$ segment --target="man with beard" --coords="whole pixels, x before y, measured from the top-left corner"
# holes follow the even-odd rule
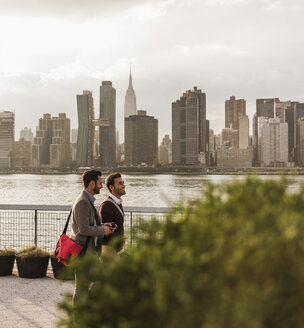
[[[84,246],[84,253],[96,253],[97,256],[100,255],[102,237],[110,234],[114,232],[116,228],[111,228],[109,224],[101,224],[100,218],[94,205],[95,199],[94,195],[99,193],[102,187],[101,172],[94,170],[88,170],[83,173],[82,180],[84,189],[78,197],[75,202],[72,209],[72,231],[71,238],[78,244]],[[76,269],[75,276],[75,287],[73,301],[77,300],[78,294],[79,294],[78,287],[79,275]]]
[[[119,237],[117,241],[114,246],[116,252],[120,252],[123,248],[124,242],[123,238],[124,236],[124,212],[123,210],[121,196],[125,195],[125,185],[120,173],[111,173],[106,179],[105,183],[110,195],[104,199],[100,206],[99,211],[100,218],[103,223],[112,222],[117,226],[113,234],[104,237],[102,241],[103,244],[108,244],[112,238]]]

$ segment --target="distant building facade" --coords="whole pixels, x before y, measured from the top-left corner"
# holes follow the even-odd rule
[[[27,141],[23,138],[20,138],[19,141],[15,141],[14,152],[15,167],[26,168],[30,167],[31,165],[31,159],[32,143],[31,141]]]
[[[75,129],[71,129],[71,143],[77,143],[78,129],[77,129],[73,128]]]
[[[135,92],[133,88],[132,79],[132,75],[130,70],[129,81],[129,85],[125,96],[124,113],[124,117],[128,117],[132,115],[136,115],[137,106],[136,103],[136,97]]]
[[[302,166],[302,161],[299,156],[301,152],[298,148],[299,145],[298,140],[299,135],[300,131],[297,130],[302,126],[298,124],[299,120],[304,117],[304,103],[295,102],[291,102],[290,107],[286,108],[285,111],[285,122],[288,123],[288,144],[289,160],[292,162],[296,163],[298,165]]]
[[[71,162],[71,156],[70,133],[70,119],[66,117],[66,113],[59,113],[58,117],[52,117],[52,139],[50,147],[50,167],[57,168],[64,167],[68,167]]]
[[[225,128],[222,130],[221,137],[221,145],[225,144],[226,145],[233,148],[239,148],[239,132],[237,129],[229,128]]]
[[[102,81],[102,85],[100,87],[100,119],[106,123],[99,127],[100,135],[99,133],[100,143],[100,165],[103,167],[116,167],[116,90],[112,86],[112,82],[108,81]]]
[[[77,141],[76,164],[77,167],[88,167],[93,166],[94,162],[94,148],[95,132],[95,128],[93,122],[95,118],[94,109],[94,102],[93,97],[91,91],[84,90],[82,95],[76,95],[77,101],[78,123]]]
[[[279,100],[278,98],[265,98],[263,99],[256,99],[256,112],[253,119],[253,135],[254,157],[254,165],[257,166],[259,165],[259,155],[260,151],[259,150],[258,125],[258,121],[259,117],[270,118],[274,118],[275,112],[275,103],[280,101]]]
[[[20,131],[20,139],[25,139],[23,140],[33,142],[34,137],[34,133],[32,132],[31,128],[28,128],[26,127]]]
[[[249,120],[247,115],[239,115],[238,122],[238,143],[239,141],[238,148],[241,149],[247,149],[249,145]]]
[[[170,135],[165,135],[158,149],[158,159],[159,163],[164,164],[171,164],[172,162],[172,142],[169,136]]]
[[[297,122],[297,136],[296,140],[297,158],[298,159],[297,162],[298,166],[303,167],[304,165],[304,116],[303,118],[299,118]]]
[[[216,164],[216,151],[215,138],[214,131],[213,129],[209,129],[209,136],[208,149],[207,153],[209,153],[209,161],[208,159],[209,166],[215,166]]]
[[[186,91],[180,99],[172,103],[172,164],[177,165],[198,165],[208,149],[207,140],[207,135],[209,138],[209,132],[206,120],[206,94],[201,92],[196,86],[193,91],[190,90]]]
[[[51,114],[43,114],[43,118],[39,118],[39,123],[36,132],[36,136],[34,137],[34,141],[32,147],[32,166],[35,167],[49,166],[50,162],[50,146],[52,139],[52,121]]]
[[[274,104],[274,118],[279,118],[281,123],[285,123],[286,122],[285,117],[285,113],[286,109],[291,107],[291,101],[288,101],[282,102],[277,99]]]
[[[240,168],[251,167],[252,165],[253,155],[253,151],[252,147],[248,147],[245,149],[234,148],[230,148],[227,146],[223,145],[217,148],[217,166],[219,167],[236,168]]]
[[[39,123],[32,147],[32,167],[65,167],[70,165],[71,158],[70,139],[70,120],[67,118],[65,113],[61,113],[56,117],[51,118],[51,114],[44,114],[43,118],[39,119]]]
[[[128,117],[125,117],[125,165],[139,165],[143,163],[147,165],[153,165],[157,164],[158,160],[158,120],[151,116],[147,116],[145,111],[139,110],[136,115],[132,115]]]
[[[235,96],[231,96],[229,100],[226,100],[225,105],[225,127],[228,128],[232,128],[238,130],[239,122],[239,116],[246,115],[246,101],[243,99],[236,99]]]
[[[278,163],[283,163],[283,165],[288,163],[288,123],[281,123],[279,118],[274,119],[270,119],[263,117],[258,117],[258,143],[259,155],[258,159],[261,166],[277,166]]]
[[[15,122],[15,114],[10,111],[4,111],[0,113],[0,168],[10,168],[14,166],[14,144]]]

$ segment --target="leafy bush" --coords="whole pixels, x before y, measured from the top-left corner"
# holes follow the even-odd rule
[[[30,246],[32,247],[28,247],[21,250],[16,254],[17,256],[28,257],[32,256],[37,257],[49,256],[49,253],[39,248],[34,247],[36,246]]]
[[[170,216],[165,223],[153,222],[147,223],[141,228],[145,231],[149,230],[133,249],[130,257],[125,257],[115,264],[110,257],[105,257],[102,264],[89,257],[83,259],[78,265],[78,269],[85,277],[81,282],[83,296],[80,302],[73,307],[67,295],[59,307],[68,313],[67,319],[61,322],[62,327],[77,327],[155,328],[159,327],[172,328],[234,328],[292,328],[303,327],[304,313],[304,188],[292,193],[288,191],[286,181],[261,180],[249,177],[244,181],[216,186],[212,185],[208,186],[201,197],[180,208],[180,214]],[[95,286],[88,295],[86,289],[88,282],[95,280]]]
[[[4,248],[5,249],[0,249],[0,256],[11,255],[17,254],[15,253],[17,252],[13,249],[10,249]]]

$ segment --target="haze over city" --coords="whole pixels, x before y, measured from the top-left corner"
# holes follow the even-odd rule
[[[112,1],[27,1],[15,0],[0,2],[0,15],[1,41],[0,96],[1,110],[14,110],[16,119],[15,125],[16,137],[25,125],[35,130],[39,118],[45,113],[56,115],[64,111],[70,117],[72,128],[77,128],[77,113],[76,94],[80,94],[84,89],[93,91],[96,113],[98,109],[99,86],[102,80],[111,80],[117,91],[117,128],[123,132],[123,118],[124,98],[128,84],[129,69],[132,64],[133,83],[137,99],[137,108],[147,111],[159,120],[159,139],[166,133],[171,134],[171,105],[184,91],[196,86],[206,93],[207,105],[207,117],[210,121],[210,126],[217,134],[224,126],[225,109],[224,102],[232,95],[246,100],[250,123],[255,110],[256,98],[278,97],[282,100],[304,101],[302,76],[304,72],[302,35],[303,25],[302,15],[304,4],[298,0],[258,0],[222,0]]]

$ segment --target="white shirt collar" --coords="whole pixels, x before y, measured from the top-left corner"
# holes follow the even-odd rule
[[[112,194],[108,195],[119,205],[122,204],[122,200],[118,198]]]

